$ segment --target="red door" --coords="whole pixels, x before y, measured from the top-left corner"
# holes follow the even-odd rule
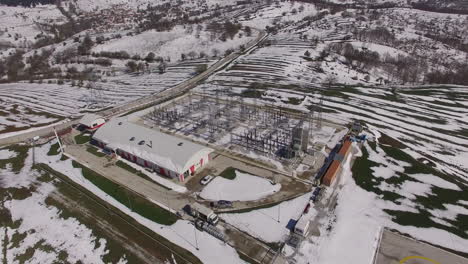
[[[200,166],[203,166],[203,157],[200,161]]]
[[[160,168],[160,174],[164,175],[162,176],[167,176],[165,170],[162,168]]]
[[[185,179],[184,174],[180,174],[179,176],[179,180],[180,182],[184,182],[184,177]]]
[[[146,160],[144,160],[144,163],[145,167],[148,167],[148,164]]]
[[[133,162],[135,162],[136,164],[137,158],[136,156],[132,156],[133,158]]]
[[[190,168],[191,175],[192,174],[193,174],[195,170],[195,166],[193,164]]]

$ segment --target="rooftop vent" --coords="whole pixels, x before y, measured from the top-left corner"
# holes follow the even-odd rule
[[[135,137],[131,137],[130,140],[130,141],[134,141],[135,139]]]
[[[119,122],[118,125],[122,125],[122,122]]]
[[[176,145],[181,146],[183,145],[183,142],[181,142]]]
[[[141,140],[138,144],[141,145],[145,144],[145,140]]]

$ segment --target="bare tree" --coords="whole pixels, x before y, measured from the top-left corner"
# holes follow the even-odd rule
[[[213,47],[212,52],[213,56],[216,57],[219,55],[220,51],[218,49],[214,48]]]
[[[188,54],[188,55],[192,60],[196,58],[197,57],[197,53],[194,51],[190,51]]]
[[[337,81],[336,77],[334,75],[330,74],[325,78],[324,83],[329,86],[327,87],[330,89],[332,85],[336,83]]]

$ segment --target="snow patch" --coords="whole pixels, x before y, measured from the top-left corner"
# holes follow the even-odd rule
[[[233,180],[223,178],[219,176],[214,179],[204,188],[200,194],[201,197],[208,200],[218,200],[241,201],[249,201],[258,200],[274,193],[280,190],[281,184],[277,183],[273,185],[269,180],[260,177],[245,173],[235,170],[236,176]]]

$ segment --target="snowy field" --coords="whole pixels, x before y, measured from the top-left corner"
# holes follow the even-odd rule
[[[389,191],[402,196],[393,202],[384,197],[390,193],[378,194],[364,190],[362,183],[358,180],[359,186],[355,180],[364,176],[355,171],[353,176],[347,165],[340,182],[343,187],[339,190],[338,205],[328,218],[323,218],[320,227],[320,236],[311,236],[302,243],[299,253],[293,257],[297,263],[307,263],[311,261],[319,263],[343,263],[351,258],[357,263],[370,263],[374,253],[381,227],[387,227],[409,235],[415,238],[458,251],[466,253],[468,246],[468,233],[462,222],[468,215],[468,208],[461,203],[457,204],[443,204],[444,210],[428,210],[431,221],[427,222],[427,214],[415,198],[431,197],[431,190],[442,188],[450,192],[459,193],[465,186],[448,181],[433,175],[421,174],[409,175],[412,179],[403,183],[400,188],[395,186]],[[385,157],[383,150],[377,147],[377,152],[373,151],[369,144],[365,144],[364,154],[369,151],[369,160],[379,160],[379,166],[386,164],[387,168],[375,168],[372,173],[377,178],[377,172],[386,171],[393,169],[398,171],[401,167],[395,165],[389,157]],[[384,191],[388,191],[392,184],[382,182],[379,187]],[[403,220],[390,214],[400,210],[400,217],[412,217],[413,219]],[[334,254],[336,248],[342,248],[342,254]],[[355,246],[355,240],[360,241],[360,247]],[[394,174],[388,173],[387,179]]]
[[[156,72],[130,75],[121,73],[115,76],[106,77],[104,82],[96,82],[96,91],[85,87],[71,86],[69,82],[62,85],[45,83],[22,83],[0,84],[0,131],[15,128],[20,131],[33,126],[40,126],[56,122],[65,117],[81,116],[86,112],[92,112],[116,105],[121,104],[149,95],[154,94],[176,85],[192,77],[197,64],[204,63],[210,65],[213,61],[205,61],[195,60],[176,64],[169,66],[166,73],[160,74]]]
[[[42,32],[42,31],[38,23],[62,23],[65,21],[65,17],[60,12],[54,5],[39,5],[33,9],[21,7],[1,6],[0,13],[0,25],[2,25],[0,31],[0,44],[12,45],[24,48],[32,45],[35,41],[35,37]]]
[[[140,223],[166,238],[170,241],[190,251],[200,259],[204,263],[218,263],[219,258],[222,257],[226,263],[241,263],[239,257],[233,248],[223,243],[219,240],[205,232],[202,232],[194,228],[190,222],[185,220],[178,220],[174,225],[168,226],[161,225],[145,218],[138,214],[133,212],[128,208],[109,196],[82,176],[81,169],[74,168],[70,159],[64,161],[60,161],[60,155],[56,156],[47,156],[46,153],[50,146],[46,145],[36,154],[40,162],[46,162],[53,161],[50,165],[52,168],[65,174],[72,180],[91,191],[100,198],[108,202],[122,211]],[[199,250],[194,249],[198,244]]]
[[[101,260],[108,252],[106,239],[98,239],[91,229],[81,223],[74,218],[63,218],[59,209],[46,203],[46,199],[56,188],[51,182],[46,183],[36,180],[43,174],[31,169],[32,163],[32,158],[30,150],[22,170],[14,171],[10,163],[4,168],[0,168],[0,187],[4,190],[11,190],[14,194],[23,193],[25,189],[35,190],[31,195],[24,197],[14,195],[15,199],[7,199],[4,204],[11,214],[11,219],[15,224],[14,229],[10,226],[1,227],[0,240],[3,244],[8,237],[10,242],[4,245],[5,255],[2,254],[2,258],[5,263],[16,263],[12,260],[28,259],[28,263],[52,263],[65,253],[67,261],[72,262],[82,261],[84,263],[105,263]],[[0,153],[0,162],[18,155],[15,151],[2,149]],[[48,152],[48,144],[47,149],[36,152],[39,156],[46,155],[40,151]],[[124,255],[118,263],[126,263]],[[28,249],[31,254],[28,258],[26,253]]]
[[[113,40],[97,46],[93,48],[94,52],[106,51],[108,52],[125,50],[131,55],[137,54],[143,57],[150,52],[152,52],[161,57],[172,62],[180,61],[182,53],[187,56],[190,52],[196,52],[196,56],[203,51],[206,55],[211,56],[214,48],[222,55],[226,50],[231,49],[235,50],[239,49],[240,45],[244,45],[256,38],[255,30],[249,38],[243,34],[236,34],[233,39],[227,38],[226,42],[218,39],[210,41],[210,33],[202,30],[198,36],[196,30],[192,29],[193,32],[188,33],[186,28],[182,26],[178,26],[170,31],[159,32],[154,30],[146,31],[140,34],[133,36],[125,36],[119,39]],[[206,27],[206,25],[201,24],[202,28]]]
[[[264,47],[256,49],[249,53],[238,58],[235,62],[215,76],[210,77],[207,82],[197,88],[200,89],[213,89],[219,87],[234,87],[235,90],[241,90],[247,88],[261,89],[281,87],[296,87],[306,89],[312,84],[317,83],[322,83],[330,73],[334,75],[338,82],[348,84],[365,83],[364,78],[367,74],[351,69],[339,61],[325,61],[320,64],[324,72],[316,72],[316,65],[303,55],[306,51],[310,52],[312,58],[319,55],[319,51],[325,47],[325,44],[320,44],[316,49],[312,46],[310,41],[299,39],[297,35],[286,33],[278,33],[277,35],[269,36],[267,41],[268,45]],[[371,81],[375,81],[375,77],[371,77]]]
[[[233,180],[227,179],[219,176],[214,179],[204,188],[200,194],[201,197],[208,200],[217,200],[240,201],[249,201],[258,200],[274,193],[280,190],[282,184],[272,184],[269,180],[256,176],[241,172],[236,170],[235,172],[236,176]]]
[[[468,243],[468,196],[467,192],[468,158],[468,122],[468,87],[458,86],[430,86],[390,88],[370,88],[355,86],[357,87],[337,87],[332,90],[323,90],[323,118],[342,124],[346,124],[354,120],[361,120],[368,127],[366,132],[371,141],[363,146],[363,157],[355,162],[353,168],[353,175],[348,171],[339,194],[336,210],[321,220],[320,237],[313,237],[303,243],[299,253],[291,256],[299,263],[307,263],[311,261],[319,263],[341,263],[350,258],[356,259],[356,263],[368,263],[372,256],[379,230],[383,226],[400,231],[413,237],[433,244],[467,253]],[[270,209],[270,214],[263,214],[263,209],[244,214],[222,215],[229,223],[266,241],[281,241],[287,233],[287,229],[277,233],[269,230],[282,230],[286,223],[276,224],[279,213],[285,211],[281,208]],[[306,112],[317,100],[317,94],[305,92],[299,89],[270,89],[259,97],[256,101],[275,105],[284,106],[290,97],[302,98],[302,103],[290,105]],[[318,133],[317,141],[332,140],[323,133]],[[333,254],[337,248],[349,248],[342,254]],[[354,247],[357,238],[365,245],[358,248]],[[262,232],[262,223],[269,223],[267,230]],[[294,214],[288,214],[292,219]]]
[[[307,3],[291,2],[278,2],[272,5],[268,5],[251,15],[245,16],[239,20],[242,24],[261,29],[265,29],[266,26],[271,26],[275,23],[288,21],[289,22],[295,22],[301,20],[305,17],[315,15],[317,11],[316,10],[315,5]]]
[[[52,183],[37,183],[38,172],[31,170],[32,160],[31,151],[29,151],[23,169],[14,173],[10,167],[0,168],[2,175],[0,182],[2,188],[27,188],[34,183],[38,185],[33,194],[25,199],[11,199],[6,201],[5,205],[11,212],[12,220],[20,224],[14,229],[7,227],[7,234],[10,238],[13,234],[29,234],[26,238],[22,240],[20,244],[9,247],[7,251],[7,259],[11,260],[23,254],[26,248],[36,245],[40,247],[34,251],[30,259],[31,263],[51,263],[57,259],[60,252],[67,252],[66,260],[70,262],[82,261],[84,263],[105,263],[102,257],[109,253],[104,239],[97,239],[91,230],[72,217],[62,219],[60,210],[45,203],[47,196],[56,189]],[[180,220],[170,226],[160,225],[135,213],[109,196],[83,177],[81,170],[73,167],[71,160],[60,160],[61,155],[51,156],[46,155],[52,144],[47,144],[35,149],[36,162],[43,162],[50,165],[54,169],[66,175],[72,180],[85,187],[96,195],[124,212],[142,224],[180,246],[192,252],[204,263],[217,263],[221,256],[226,263],[243,263],[234,249],[205,232],[201,232],[196,229],[187,221]],[[0,161],[13,155],[11,151],[2,149]],[[5,234],[2,229],[0,233],[0,241],[4,242]],[[126,263],[125,255],[117,263]],[[46,251],[42,250],[42,246],[49,248]],[[194,249],[198,244],[199,250]],[[170,259],[168,263],[173,263]]]

